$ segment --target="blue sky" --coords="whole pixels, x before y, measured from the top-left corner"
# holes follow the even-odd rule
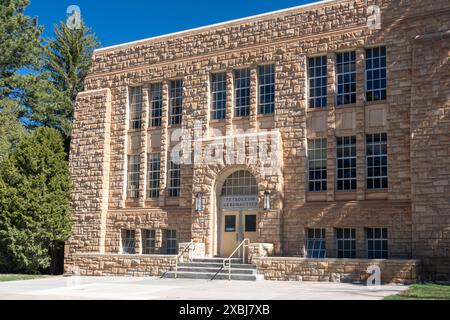
[[[69,5],[79,5],[83,19],[95,32],[103,47],[146,38],[159,35],[221,22],[267,12],[291,7],[307,3],[316,2],[316,0],[227,0],[223,1],[213,0],[169,0],[148,1],[142,0],[30,0],[30,5],[25,12],[29,15],[38,16],[40,25],[45,27],[44,36],[48,37],[53,34],[53,25],[60,20],[66,21],[66,10]]]

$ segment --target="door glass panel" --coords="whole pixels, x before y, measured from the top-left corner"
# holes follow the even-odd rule
[[[245,218],[245,232],[256,232],[256,215],[246,215]]]
[[[236,232],[236,216],[234,215],[228,215],[230,216],[225,216],[225,232]]]

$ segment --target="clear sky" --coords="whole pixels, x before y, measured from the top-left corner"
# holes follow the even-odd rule
[[[30,5],[25,12],[29,15],[38,16],[39,24],[45,27],[44,34],[45,38],[53,34],[53,25],[60,20],[66,21],[66,10],[69,5],[79,5],[82,17],[87,25],[91,27],[98,37],[103,47],[146,38],[235,19],[296,6],[317,1],[317,0],[177,0],[53,0],[30,0]]]

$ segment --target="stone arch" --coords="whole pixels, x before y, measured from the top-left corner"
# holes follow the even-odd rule
[[[271,199],[274,209],[278,211],[281,209],[282,197],[282,176],[281,172],[274,177],[261,176],[260,169],[257,165],[247,165],[237,164],[235,165],[205,165],[201,167],[194,168],[193,203],[196,193],[200,192],[203,196],[203,210],[201,213],[193,211],[193,217],[192,238],[198,241],[205,243],[206,254],[212,256],[218,254],[218,229],[218,206],[220,198],[220,192],[226,178],[233,173],[240,170],[244,170],[250,172],[256,180],[257,184],[258,204],[258,212],[263,212],[263,199],[265,190],[271,192]]]

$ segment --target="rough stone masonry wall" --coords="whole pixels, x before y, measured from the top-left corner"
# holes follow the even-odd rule
[[[172,255],[127,255],[109,254],[105,255],[99,254],[73,254],[70,265],[65,266],[67,272],[71,272],[72,274],[84,276],[138,276],[142,277],[155,276],[160,276],[165,272],[171,270],[175,265],[175,260],[176,256]]]
[[[314,259],[271,257],[253,259],[259,272],[263,274],[266,280],[299,281],[321,281],[344,282],[359,282],[365,284],[368,278],[371,274],[367,272],[368,267],[374,265],[380,267],[380,277],[382,283],[388,283],[409,284],[417,281],[420,273],[420,264],[418,260],[385,260],[339,259]]]
[[[413,54],[412,89],[414,93],[411,103],[411,159],[412,167],[415,173],[412,177],[413,221],[413,256],[424,260],[426,266],[425,273],[429,278],[442,279],[448,280],[450,273],[450,30],[445,33],[430,34],[414,40],[413,45]]]
[[[108,205],[110,153],[110,146],[109,142],[111,123],[111,99],[110,90],[108,88],[79,93],[75,107],[72,132],[70,156],[70,169],[73,183],[72,202],[74,213],[73,217],[74,221],[71,238],[68,243],[70,253],[91,252],[104,252],[105,232],[105,224]]]

